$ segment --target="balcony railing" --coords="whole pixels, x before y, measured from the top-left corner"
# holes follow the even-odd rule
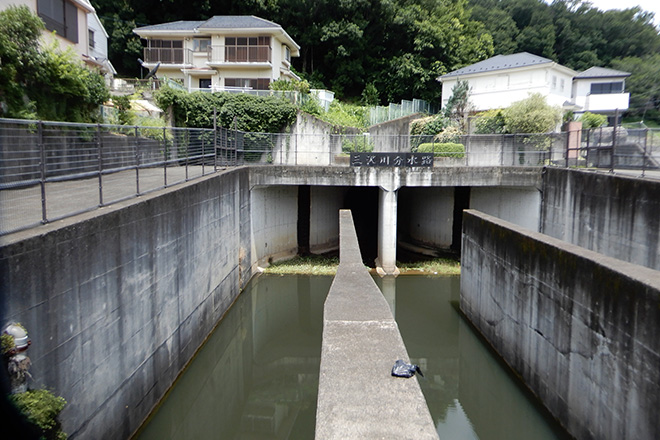
[[[146,63],[156,63],[182,65],[188,65],[192,64],[192,52],[190,49],[180,48],[144,48],[144,58]]]
[[[593,112],[596,111],[611,111],[618,109],[622,111],[628,109],[629,105],[629,93],[604,94],[593,94],[587,95],[584,110]]]
[[[235,63],[271,63],[272,57],[272,50],[270,46],[266,45],[242,46],[228,46],[223,45],[219,46],[212,46],[208,61],[212,64]]]

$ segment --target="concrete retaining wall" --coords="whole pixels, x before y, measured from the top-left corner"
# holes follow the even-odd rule
[[[417,113],[389,121],[369,127],[369,133],[371,137],[377,139],[374,151],[383,152],[410,152],[410,123],[416,120],[423,116]]]
[[[344,205],[344,200],[348,187],[333,187],[313,186],[311,190],[310,223],[310,251],[317,254],[337,250],[339,246],[339,211]]]
[[[127,438],[140,424],[163,395],[250,278],[252,257],[249,245],[251,237],[250,199],[247,169],[209,177],[149,196],[23,233],[5,237],[0,252],[0,265],[3,317],[25,324],[33,343],[28,353],[32,361],[33,387],[47,387],[65,398],[68,403],[61,415],[64,429],[73,438],[114,439]]]
[[[531,230],[538,231],[539,227],[541,203],[541,195],[538,189],[534,188],[494,187],[473,187],[470,192],[470,208],[478,210],[485,213],[513,223]]]
[[[273,150],[273,163],[284,165],[316,165],[320,166],[334,164],[336,156],[342,153],[341,137],[332,135],[343,134],[356,134],[360,131],[356,128],[350,128],[335,126],[306,113],[299,112],[296,121],[291,127],[290,136],[278,136],[278,143]]]
[[[468,209],[464,214],[463,229],[461,291],[461,309],[511,367],[516,371],[556,418],[578,439],[660,439],[658,412],[660,405],[660,291],[660,278],[657,271],[601,255]]]
[[[252,240],[252,253],[254,257],[253,263],[263,266],[272,261],[289,257],[295,256],[297,252],[298,190],[297,186],[273,186],[271,187],[261,187],[253,188],[251,192]]]
[[[399,221],[398,225],[402,240],[410,240],[412,244],[424,245],[434,248],[449,248],[452,243],[452,231],[454,219],[454,187],[441,187],[439,188],[402,188],[399,192],[398,203]]]
[[[553,168],[547,168],[544,173],[542,189],[543,199],[541,218],[541,232],[600,253],[637,264],[660,270],[660,180],[633,178],[593,172]]]

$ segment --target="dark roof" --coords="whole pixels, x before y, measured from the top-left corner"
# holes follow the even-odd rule
[[[553,63],[552,60],[525,52],[508,55],[498,55],[485,60],[462,68],[439,77],[441,79],[455,77],[463,75],[480,73],[508,69],[512,68],[523,67],[548,63]]]
[[[582,79],[606,78],[615,77],[627,77],[632,74],[628,72],[621,71],[600,67],[592,67],[576,75],[575,78]]]
[[[215,16],[205,21],[178,21],[153,25],[136,28],[135,31],[193,31],[199,29],[230,29],[243,28],[247,29],[252,28],[281,28],[281,26],[270,21],[253,16]]]
[[[214,16],[198,27],[201,28],[211,28],[215,29],[222,28],[280,28],[281,26],[270,21],[253,16]]]
[[[149,31],[193,31],[205,22],[203,21],[178,21],[174,22],[152,25],[137,28],[134,30],[140,31],[144,30]]]

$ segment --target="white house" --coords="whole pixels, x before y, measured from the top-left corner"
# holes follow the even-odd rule
[[[598,67],[593,67],[581,73],[575,71],[546,58],[523,52],[509,55],[499,55],[457,70],[437,78],[442,84],[442,107],[445,107],[454,87],[459,80],[468,81],[470,88],[469,100],[476,111],[508,107],[511,103],[527,98],[529,94],[537,92],[545,96],[549,104],[559,106],[578,115],[587,111],[613,116],[617,110],[623,111],[628,108],[629,94],[624,92],[625,86],[625,78],[631,74]]]
[[[573,80],[573,103],[575,106],[575,114],[586,112],[605,114],[611,117],[617,110],[622,111],[628,109],[630,95],[625,91],[625,79],[630,76],[630,73],[599,67],[592,67],[576,75]]]
[[[42,35],[44,42],[50,44],[56,41],[62,49],[71,48],[85,63],[106,75],[112,75],[116,72],[107,59],[107,42],[108,36],[100,22],[93,7],[88,0],[1,0],[0,9],[5,9],[10,6],[26,6],[43,20],[46,29]]]
[[[88,54],[82,58],[89,64],[96,67],[105,74],[108,79],[115,75],[116,71],[113,66],[108,57],[108,35],[97,15],[96,12],[88,14]]]
[[[291,58],[299,56],[300,48],[279,24],[254,16],[215,16],[205,21],[180,21],[137,28],[133,30],[145,41],[143,66],[152,69],[158,66],[158,74],[173,79],[180,79],[188,90],[224,90],[239,89],[268,90],[271,82],[280,79],[299,79],[291,70]]]

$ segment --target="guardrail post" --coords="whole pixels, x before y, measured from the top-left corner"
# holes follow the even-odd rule
[[[644,149],[642,161],[642,177],[646,176],[645,175],[645,172],[647,156],[647,148],[648,132],[648,128],[644,129]]]
[[[99,206],[103,206],[103,196],[102,175],[103,168],[102,149],[101,132],[101,128],[100,124],[97,124],[97,141],[98,167],[98,171],[99,193]]]
[[[214,172],[217,172],[217,118],[217,113],[216,108],[214,105],[213,112],[213,125],[214,135],[213,148],[214,152],[213,156],[214,160]]]
[[[612,135],[611,161],[610,168],[610,173],[614,173],[614,168],[616,141],[617,136],[616,135],[618,123],[618,118],[619,112],[617,108],[615,111],[614,121],[614,125]]]
[[[139,167],[140,169],[140,157],[139,144],[138,127],[136,124],[135,129],[135,160],[136,182],[136,196],[140,196]]]
[[[205,152],[205,137],[206,136],[202,135],[202,176],[206,175],[205,174],[205,163],[206,159]]]
[[[189,169],[190,145],[190,133],[187,129],[184,133],[185,139],[185,146],[186,150],[185,161],[185,181],[189,181],[189,177],[188,173]]]
[[[570,124],[567,124],[569,128],[566,132],[566,141],[565,162],[565,167],[568,168],[569,166],[570,144],[571,137]],[[576,156],[576,166],[577,164],[577,154]]]
[[[48,222],[47,218],[46,197],[45,185],[46,181],[46,158],[45,147],[43,139],[43,121],[38,121],[37,125],[38,141],[41,159],[40,162],[40,185],[41,193],[42,215],[42,223],[44,224]]]
[[[163,162],[164,170],[164,187],[167,187],[167,150],[166,131],[166,127],[163,127],[163,152],[164,158]],[[175,137],[176,133],[174,133]]]

